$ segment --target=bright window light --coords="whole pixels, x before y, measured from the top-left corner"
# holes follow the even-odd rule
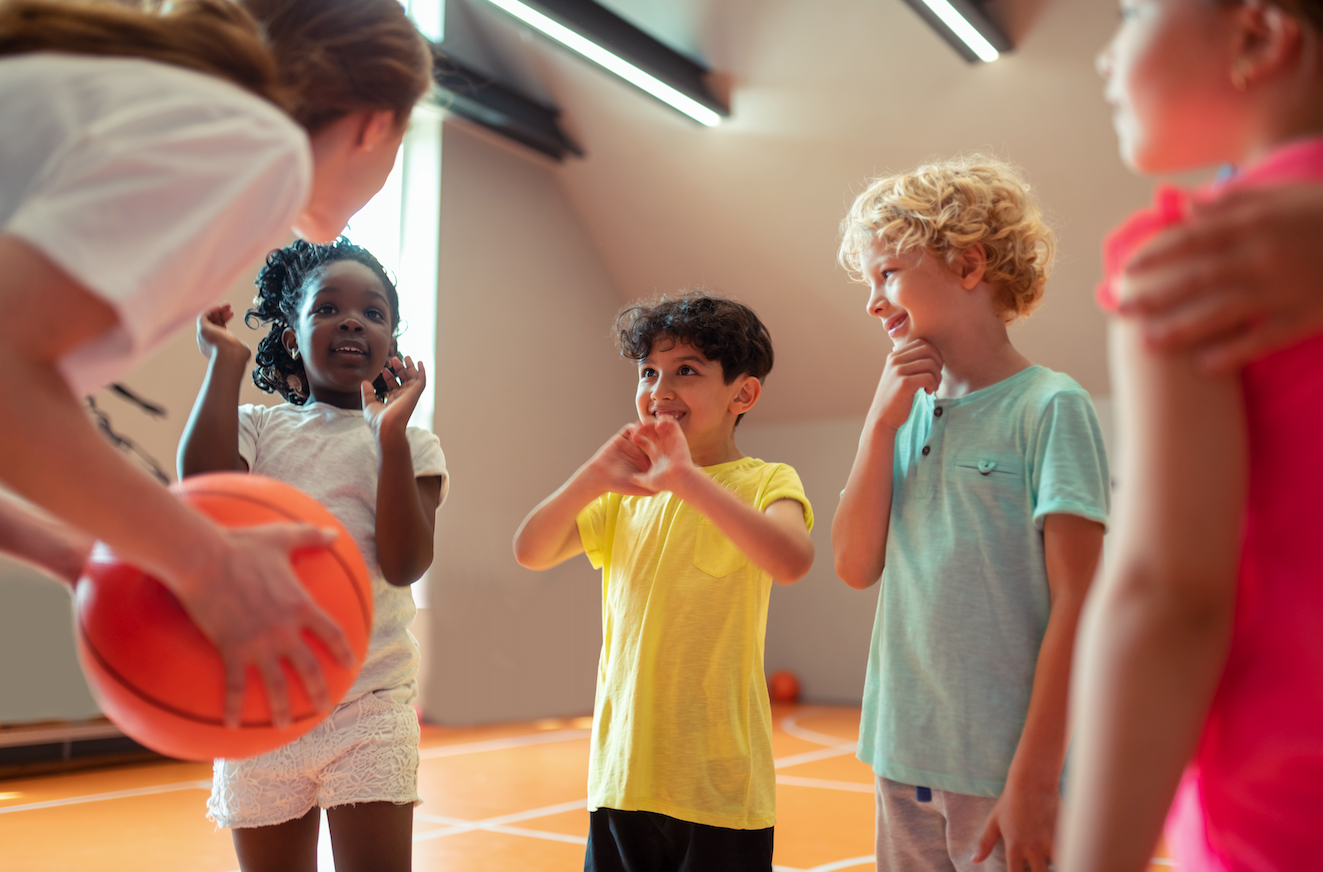
[[[423,104],[416,107],[394,167],[381,191],[351,218],[345,233],[353,242],[371,251],[397,282],[402,329],[398,341],[400,352],[426,364],[427,384],[408,423],[430,431],[434,430],[436,369],[436,333],[439,251],[442,115],[438,108]],[[430,604],[429,574],[413,585],[415,601],[421,609]]]
[[[720,115],[669,85],[518,0],[487,0],[557,42],[643,90],[704,125],[715,126],[722,120]]]
[[[444,0],[410,0],[407,4],[408,14],[424,37],[436,44],[440,44],[444,38],[444,26],[445,4]]]
[[[429,381],[409,423],[429,430],[433,429],[436,344],[437,279],[438,275],[441,118],[439,112],[420,105],[415,111],[394,167],[381,191],[351,218],[345,234],[355,243],[368,249],[397,281],[402,331],[399,337],[400,352],[425,363]]]
[[[922,0],[927,7],[984,62],[990,62],[999,58],[999,53],[994,46],[977,31],[947,0]]]

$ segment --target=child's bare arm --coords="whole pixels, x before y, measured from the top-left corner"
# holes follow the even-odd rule
[[[208,310],[197,319],[197,339],[199,348],[209,360],[206,376],[185,428],[176,457],[180,478],[201,473],[230,470],[247,471],[249,467],[238,451],[238,412],[240,384],[251,351],[242,341],[227,331],[225,326],[233,317],[233,309],[228,304]]]
[[[1063,842],[1063,867],[1072,871],[1146,869],[1182,770],[1194,749],[1224,664],[1232,628],[1242,514],[1246,494],[1248,455],[1243,399],[1238,377],[1202,378],[1190,353],[1159,356],[1146,350],[1138,324],[1123,322],[1112,331],[1113,381],[1122,411],[1124,450],[1117,510],[1117,555],[1108,565],[1084,618],[1072,714],[1077,734]]]
[[[640,425],[633,438],[651,460],[651,469],[635,477],[638,483],[651,490],[672,492],[712,521],[750,560],[769,573],[777,584],[791,584],[803,577],[813,565],[814,549],[807,527],[803,507],[798,501],[787,499],[777,500],[761,512],[740,500],[693,464],[683,432],[675,420],[663,418],[654,424]]]
[[[379,563],[384,577],[391,585],[406,586],[420,579],[433,560],[435,515],[440,499],[442,480],[440,476],[416,477],[407,432],[408,422],[426,385],[425,366],[406,357],[391,359],[382,374],[388,384],[385,402],[377,400],[372,384],[364,381],[361,388],[364,417],[376,437],[378,452],[378,477],[376,503],[375,538]]]
[[[43,570],[59,580],[71,585],[77,581],[93,545],[92,537],[56,519],[38,513],[17,501],[0,496],[0,552],[27,562]]]
[[[379,561],[383,575],[390,584],[406,587],[421,578],[433,561],[436,510],[439,506],[442,483],[442,476],[428,476],[415,478],[410,446],[402,433],[379,437],[379,463],[375,534]]]
[[[618,431],[566,482],[541,503],[524,519],[515,535],[513,545],[516,559],[525,569],[544,570],[557,565],[584,551],[575,520],[582,509],[603,494],[609,492],[637,495],[653,494],[632,481],[633,476],[649,467],[647,456],[634,445],[630,438],[638,424],[630,424]]]
[[[832,524],[832,540],[836,573],[846,584],[856,589],[866,589],[878,581],[884,568],[892,495],[895,433],[908,418],[917,390],[937,391],[941,381],[942,359],[936,348],[923,340],[915,340],[894,349],[889,355],[865,423],[854,463]]]
[[[1044,522],[1045,559],[1052,607],[1038,657],[1026,722],[1009,771],[1006,787],[990,815],[975,861],[986,858],[1000,839],[1005,841],[1009,869],[1021,869],[1027,863],[1032,870],[1047,870],[1052,855],[1059,802],[1059,785],[1066,752],[1069,677],[1079,617],[1101,554],[1104,531],[1100,523],[1076,515],[1050,514]]]

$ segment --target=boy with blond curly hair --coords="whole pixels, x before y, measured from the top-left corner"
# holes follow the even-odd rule
[[[1048,872],[1067,742],[1067,689],[1078,616],[1100,555],[1109,502],[1109,475],[1100,429],[1088,394],[1070,377],[1033,364],[1012,346],[1006,327],[1039,305],[1054,255],[1053,235],[1018,171],[995,158],[978,156],[923,165],[912,172],[876,180],[857,198],[843,223],[839,262],[870,290],[866,312],[880,320],[893,341],[832,528],[836,574],[856,590],[882,582],[867,671],[858,754],[876,773],[878,870],[1002,870]]]

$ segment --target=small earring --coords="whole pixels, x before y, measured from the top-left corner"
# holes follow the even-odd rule
[[[1240,59],[1231,70],[1231,83],[1236,90],[1243,93],[1247,91],[1250,76],[1248,72],[1249,64],[1245,59]]]

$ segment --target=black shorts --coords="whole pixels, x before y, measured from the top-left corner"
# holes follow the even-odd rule
[[[773,851],[773,828],[742,830],[686,822],[659,813],[601,808],[590,813],[590,826],[583,872],[771,872]]]

